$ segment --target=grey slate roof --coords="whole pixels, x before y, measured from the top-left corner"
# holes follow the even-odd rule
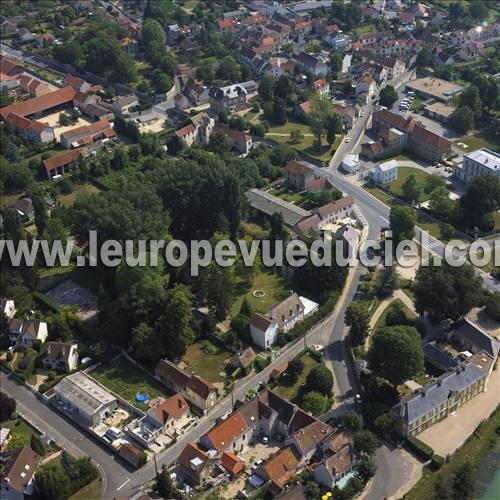
[[[282,214],[284,221],[287,225],[292,226],[299,222],[303,218],[312,214],[310,212],[300,207],[285,201],[277,197],[258,189],[252,189],[246,192],[247,199],[251,207],[268,215],[272,215],[277,212]]]
[[[453,370],[444,374],[434,381],[421,388],[417,393],[401,400],[401,402],[393,408],[393,412],[400,416],[403,421],[407,424],[421,417],[440,405],[448,399],[452,391],[460,392],[477,381],[485,377],[486,374],[481,367],[472,362],[462,364]]]
[[[496,360],[498,354],[500,349],[500,342],[489,335],[477,325],[464,318],[455,324],[454,330],[458,333],[458,335],[470,343],[477,347],[478,351],[485,351]]]
[[[428,343],[423,346],[423,351],[425,359],[432,364],[445,370],[453,369],[460,363],[449,354],[443,350],[431,343]]]

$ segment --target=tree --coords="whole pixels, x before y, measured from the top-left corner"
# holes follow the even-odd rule
[[[397,101],[399,97],[397,92],[392,85],[386,85],[380,92],[379,103],[387,108],[391,108],[396,101]]]
[[[288,363],[288,367],[287,368],[286,373],[289,379],[294,383],[298,380],[298,378],[303,371],[304,369],[304,365],[303,361],[299,358],[294,358]]]
[[[322,363],[315,365],[309,373],[306,380],[306,386],[309,391],[317,391],[327,396],[331,394],[333,386],[333,376],[330,370]]]
[[[273,99],[274,93],[274,89],[276,84],[276,80],[273,76],[269,75],[264,75],[260,80],[258,88],[258,93],[261,98],[265,101],[269,101]]]
[[[413,204],[418,204],[423,192],[423,188],[421,183],[417,177],[415,173],[410,173],[403,183],[401,188],[405,199],[409,202]]]
[[[395,206],[391,208],[390,215],[390,225],[392,232],[392,237],[395,243],[398,243],[404,240],[413,240],[415,233],[416,215],[413,209],[405,206]]]
[[[500,178],[490,175],[484,175],[474,178],[468,187],[465,193],[460,200],[460,205],[461,219],[466,227],[471,229],[475,227],[485,231],[492,229],[491,220],[487,217],[494,211],[500,209]]]
[[[337,73],[341,71],[342,69],[342,65],[343,59],[340,53],[341,52],[331,52],[329,58],[331,72]]]
[[[158,324],[158,328],[163,344],[167,350],[169,358],[174,359],[178,358],[184,354],[189,344],[193,341],[194,335],[190,324],[192,315],[191,311],[192,295],[188,288],[184,285],[179,284],[174,288],[168,291],[164,313],[159,319]]]
[[[164,465],[161,470],[156,477],[156,481],[154,487],[154,491],[159,494],[162,498],[169,499],[176,499],[180,497],[179,493],[175,487],[172,481],[169,470]]]
[[[37,232],[40,237],[43,235],[48,219],[47,207],[44,199],[41,193],[38,191],[31,195],[32,202],[35,215],[35,223],[37,230]]]
[[[353,434],[353,441],[355,446],[359,451],[368,455],[372,456],[379,445],[378,439],[375,434],[370,431],[366,430],[362,430],[357,432]]]
[[[33,451],[39,455],[43,457],[45,453],[45,449],[43,444],[39,436],[38,435],[33,433],[31,436],[30,442],[30,446]]]
[[[308,500],[316,500],[320,498],[321,496],[321,490],[318,484],[311,480],[305,484],[304,491],[305,495]]]
[[[445,178],[439,174],[438,173],[434,173],[433,175],[427,176],[426,177],[424,185],[424,190],[426,193],[430,193],[435,189],[439,187],[446,187],[447,183]]]
[[[44,500],[61,500],[67,498],[71,489],[71,483],[69,478],[61,464],[56,461],[51,461],[39,466],[35,478],[35,486],[41,499]]]
[[[158,21],[151,18],[146,18],[143,24],[141,32],[141,42],[146,58],[151,62],[158,64],[164,54],[166,41],[166,34]]]
[[[415,297],[415,303],[416,311],[420,314],[428,314],[431,322],[438,324],[449,318],[453,320],[457,320],[464,316],[474,307],[478,306],[481,301],[482,293],[482,286],[481,279],[475,275],[474,270],[470,264],[454,268],[444,261],[441,266],[421,266],[417,272],[413,286]]]
[[[450,198],[450,193],[446,186],[436,187],[430,194],[429,197],[429,208],[436,213],[446,218],[447,218],[451,215],[453,208],[453,202]]]
[[[364,425],[363,419],[361,415],[355,411],[348,411],[340,416],[338,419],[338,422],[349,430],[353,432],[357,432],[362,430]]]
[[[213,152],[219,154],[223,154],[229,151],[230,147],[228,139],[222,132],[216,131],[210,135],[208,145],[208,149]]]
[[[470,2],[469,5],[469,11],[472,17],[479,20],[483,20],[487,18],[488,16],[488,7],[483,0],[475,0],[474,2]]]
[[[432,66],[432,53],[430,49],[429,45],[424,45],[420,51],[417,56],[416,61],[417,66],[421,68],[425,67]]]
[[[168,153],[172,155],[173,156],[177,156],[186,146],[186,144],[181,137],[180,137],[174,133],[168,139],[166,144]]]
[[[321,146],[321,141],[328,118],[332,113],[330,100],[323,97],[317,94],[316,94],[311,97],[311,108],[308,116],[308,120],[311,131],[315,138],[317,146]]]
[[[315,416],[322,415],[328,408],[328,398],[321,393],[317,391],[308,392],[303,396],[301,406],[305,411],[310,412]]]
[[[287,118],[285,105],[284,101],[280,98],[275,98],[273,105],[273,109],[272,120],[276,125],[283,125],[287,122]]]
[[[418,331],[414,327],[406,326],[394,326],[377,329],[373,337],[372,343],[367,355],[370,369],[377,375],[386,379],[395,386],[400,384],[418,374],[424,371],[424,360],[422,348]]]
[[[395,431],[396,426],[398,422],[398,418],[392,411],[388,411],[383,413],[376,418],[373,423],[374,428],[376,432],[382,435],[389,435]]]
[[[145,323],[141,323],[132,330],[132,335],[130,345],[130,350],[133,356],[139,360],[148,363],[153,363],[158,361],[165,351],[165,349],[156,331],[151,327]]]
[[[261,138],[265,137],[266,131],[265,125],[264,124],[259,122],[260,123],[253,123],[251,124],[249,129],[251,134],[257,137],[261,137]]]
[[[283,75],[278,78],[274,90],[274,96],[286,100],[290,100],[295,93],[296,92],[294,83],[292,79],[287,75]]]
[[[493,292],[488,298],[486,303],[486,307],[485,309],[488,315],[495,321],[500,322],[500,292]]]
[[[471,110],[469,106],[461,106],[455,111],[453,113],[450,118],[450,126],[455,130],[460,133],[464,134],[468,132],[474,125],[474,114]]]
[[[290,133],[290,137],[289,142],[292,144],[299,144],[302,140],[304,136],[303,135],[300,129],[292,129]]]
[[[348,307],[345,314],[345,324],[350,327],[349,336],[349,340],[352,346],[358,346],[363,344],[369,333],[370,313],[366,303],[358,301],[354,301]]]
[[[475,472],[475,467],[468,461],[461,465],[455,473],[453,483],[454,498],[457,500],[469,500],[474,498]]]
[[[468,107],[473,113],[475,118],[480,117],[482,112],[482,103],[478,87],[474,85],[470,85],[464,89],[464,90],[459,96],[459,108]]]
[[[247,297],[244,297],[239,313],[240,315],[244,315],[248,318],[250,318],[253,312],[252,307]]]
[[[361,478],[366,481],[375,475],[377,467],[373,460],[369,456],[363,455],[360,460],[357,466],[357,471]]]
[[[11,414],[16,411],[16,403],[15,399],[11,397],[2,391],[0,394],[0,421],[5,421],[9,419]]]

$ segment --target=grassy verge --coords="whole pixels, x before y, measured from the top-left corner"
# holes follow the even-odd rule
[[[147,404],[137,402],[135,398],[138,392],[143,392],[147,393],[149,398],[166,397],[166,393],[164,389],[154,378],[125,358],[121,357],[114,363],[103,364],[89,374],[106,387],[140,409],[147,409]]]
[[[66,195],[62,195],[58,196],[58,200],[62,205],[66,207],[70,207],[76,201],[77,197],[86,194],[95,194],[101,191],[94,185],[92,184],[84,184],[76,187],[74,191]]]
[[[412,320],[416,319],[416,315],[399,299],[395,299],[387,306],[379,318],[376,324],[375,323],[374,332],[378,328],[386,326],[386,318],[390,311],[397,307],[401,306],[404,313],[408,320]]]
[[[221,375],[225,366],[225,361],[229,358],[231,353],[222,347],[213,343],[208,340],[204,340],[190,345],[183,357],[183,361],[187,364],[186,371],[192,371],[208,381],[213,383],[222,381],[224,377]]]
[[[237,294],[231,309],[231,315],[234,317],[240,310],[243,300],[246,298],[250,304],[253,312],[263,313],[267,313],[271,306],[283,300],[290,293],[283,278],[274,273],[268,272],[258,269],[256,269],[249,282],[243,278],[236,286]],[[254,297],[253,292],[257,290],[261,290],[266,294],[262,297]]]
[[[279,383],[273,390],[281,396],[291,401],[295,402],[299,399],[300,391],[305,385],[306,379],[309,373],[317,363],[317,360],[313,358],[310,354],[307,353],[300,358],[304,364],[304,369],[298,378],[296,382],[292,382],[286,374],[279,379]]]
[[[478,466],[487,452],[495,443],[498,438],[498,431],[500,427],[500,411],[497,409],[489,419],[480,424],[476,430],[469,438],[462,447],[453,454],[447,463],[442,466],[438,471],[432,473],[429,468],[425,467],[423,476],[415,486],[404,497],[405,500],[418,500],[426,498],[435,498],[435,486],[448,478],[467,462],[470,462],[472,466]],[[471,492],[471,498],[474,498],[473,492]]]
[[[7,451],[13,451],[24,446],[29,446],[32,434],[39,435],[39,432],[21,418],[17,418],[16,420],[10,420],[6,422],[2,422],[2,427],[7,428],[11,430],[11,434],[7,446]]]
[[[454,145],[466,152],[470,152],[482,148],[487,148],[496,151],[500,150],[498,142],[488,131],[483,131],[471,136],[470,136],[454,141]],[[462,147],[464,143],[469,147]]]
[[[78,491],[76,493],[69,497],[69,500],[82,500],[97,499],[102,497],[102,479],[98,478],[93,481]]]

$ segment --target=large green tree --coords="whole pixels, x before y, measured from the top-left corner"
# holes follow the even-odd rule
[[[50,461],[50,462],[40,465],[36,473],[35,486],[39,496],[43,500],[62,500],[68,497],[68,495],[71,489],[71,483],[69,478],[61,464],[56,461]]]
[[[413,172],[407,176],[401,187],[404,197],[408,202],[414,204],[418,204],[422,196],[423,190],[422,184],[415,174]]]
[[[380,92],[379,101],[382,106],[386,106],[387,108],[391,108],[398,99],[398,94],[394,87],[390,85],[386,85],[386,86],[382,88]]]
[[[444,262],[439,266],[421,266],[417,272],[413,286],[415,297],[415,307],[419,314],[428,314],[430,320],[434,323],[440,323],[447,319],[457,320],[466,314],[480,303],[482,296],[482,284],[480,279],[475,275],[473,267],[469,265],[454,267]]]
[[[348,307],[345,314],[345,324],[350,327],[349,338],[351,345],[356,346],[363,344],[369,333],[370,313],[366,303],[358,301],[354,301]]]
[[[404,240],[412,240],[415,235],[416,214],[412,208],[404,206],[395,206],[391,208],[390,215],[390,225],[392,232],[392,237],[395,242],[398,243]]]
[[[491,214],[500,209],[500,178],[492,175],[479,176],[472,180],[465,193],[460,200],[461,218],[465,226],[470,229],[477,227],[482,230],[488,231],[493,228],[494,222]]]
[[[373,337],[372,343],[367,356],[370,369],[376,374],[386,379],[395,386],[400,384],[423,371],[424,367],[424,358],[419,333],[415,328],[408,326],[394,326],[377,329]]]
[[[330,370],[322,363],[315,365],[309,373],[306,379],[306,386],[309,391],[317,391],[324,395],[328,396],[332,393],[333,385],[333,376]]]
[[[315,416],[319,416],[323,414],[327,410],[328,404],[328,399],[321,393],[317,391],[312,391],[305,394],[302,399],[301,406],[305,411],[310,412]]]

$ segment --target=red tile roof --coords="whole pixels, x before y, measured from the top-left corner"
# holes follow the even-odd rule
[[[11,104],[0,109],[0,113],[4,119],[11,113],[14,113],[20,116],[28,116],[33,114],[42,112],[57,106],[69,103],[72,101],[76,91],[72,87],[68,86],[58,90],[24,101]]]
[[[71,150],[62,154],[43,160],[42,164],[45,167],[46,171],[51,171],[61,166],[66,165],[75,161],[80,157],[80,152],[77,150]]]
[[[191,466],[191,462],[194,458],[198,458],[205,464],[208,460],[209,456],[194,443],[188,443],[177,459],[180,464],[187,469],[192,470]]]
[[[4,457],[2,478],[9,482],[8,483],[9,487],[22,494],[31,480],[41,459],[39,455],[33,451],[30,447],[24,446],[18,450],[10,457]]]
[[[192,374],[188,382],[187,387],[189,389],[201,397],[206,400],[209,396],[212,391],[216,390],[215,386],[208,382],[202,378],[194,374]]]
[[[244,420],[239,412],[234,413],[207,434],[217,451],[222,451],[230,446],[232,442],[241,436],[248,428]]]
[[[235,24],[235,23],[234,19],[223,19],[218,21],[218,25],[220,29],[232,28]]]
[[[234,454],[227,451],[222,454],[221,461],[222,465],[233,475],[239,474],[244,468],[244,460]]]
[[[262,468],[265,472],[268,480],[272,481],[278,487],[274,490],[280,491],[288,480],[295,475],[295,472],[300,462],[299,457],[292,446],[288,446],[279,450],[266,461]]]
[[[162,402],[161,404],[157,406],[151,411],[157,414],[164,425],[170,415],[176,420],[190,411],[189,406],[187,402],[184,397],[180,394],[175,394],[175,395]]]
[[[350,194],[334,202],[328,204],[321,207],[317,210],[321,217],[324,217],[337,212],[346,208],[354,203],[353,197]]]
[[[85,82],[86,81],[73,75],[66,75],[65,79],[64,80],[64,84],[72,87],[76,90],[80,88]]]
[[[60,135],[66,139],[71,139],[71,138],[82,134],[91,135],[101,132],[103,132],[110,126],[108,120],[103,118],[98,121],[93,123],[89,125],[85,125],[66,131]]]
[[[285,170],[294,174],[303,174],[312,173],[314,172],[311,167],[308,166],[299,161],[294,160],[290,160],[285,166]]]

